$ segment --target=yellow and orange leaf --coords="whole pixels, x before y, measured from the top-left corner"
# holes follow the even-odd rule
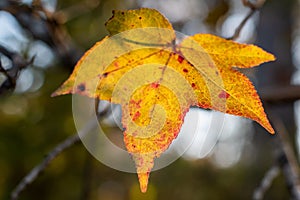
[[[70,77],[58,90],[54,92],[53,96],[72,93],[109,101],[116,104],[120,104],[122,108],[122,124],[124,128],[124,140],[127,150],[131,154],[136,166],[142,192],[146,191],[150,172],[154,165],[154,159],[160,156],[177,136],[183,123],[185,115],[191,106],[195,106],[212,109],[227,113],[249,118],[259,123],[270,133],[274,133],[265,113],[258,95],[250,80],[232,67],[244,68],[256,66],[265,62],[272,61],[276,58],[271,54],[254,45],[241,44],[208,34],[198,34],[185,38],[179,45],[175,44],[175,32],[167,19],[154,9],[143,8],[138,10],[122,11],[115,11],[112,18],[105,24],[110,35],[94,45],[79,61]]]

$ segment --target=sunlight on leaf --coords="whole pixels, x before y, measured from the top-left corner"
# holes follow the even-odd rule
[[[124,130],[124,140],[127,150],[131,154],[136,166],[142,192],[146,192],[147,188],[149,175],[154,165],[154,159],[160,156],[177,136],[183,123],[186,114],[191,106],[196,106],[207,109],[212,109],[227,113],[249,118],[259,123],[271,133],[275,133],[267,118],[256,90],[248,78],[232,67],[246,68],[256,66],[262,63],[275,60],[275,57],[256,46],[238,43],[207,34],[198,34],[185,38],[180,44],[176,44],[175,32],[168,20],[157,11],[153,9],[142,8],[137,10],[123,11],[114,11],[111,19],[106,23],[106,27],[110,34],[101,41],[95,44],[80,60],[69,78],[52,96],[67,94],[78,94],[109,101],[116,104],[120,104],[122,108],[122,123]]]

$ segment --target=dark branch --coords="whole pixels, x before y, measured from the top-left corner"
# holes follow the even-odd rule
[[[253,200],[262,200],[266,192],[270,187],[273,181],[278,175],[280,170],[281,170],[285,179],[287,187],[291,195],[292,199],[300,200],[300,187],[299,170],[297,160],[295,156],[295,153],[292,148],[287,135],[287,131],[281,119],[272,112],[269,112],[269,116],[272,122],[273,127],[278,135],[276,138],[278,148],[276,149],[277,153],[276,160],[275,164],[269,169],[262,180],[260,185],[255,190],[253,196]]]
[[[10,0],[3,6],[0,5],[0,10],[8,12],[14,16],[18,22],[26,32],[36,40],[40,40],[44,42],[53,49],[54,53],[58,56],[59,59],[67,68],[72,69],[82,54],[80,50],[76,48],[68,33],[62,25],[60,17],[54,13],[49,12],[44,8],[39,0],[35,0],[31,6],[24,4],[22,4],[18,1],[14,1]]]
[[[49,164],[58,156],[64,151],[71,147],[72,146],[80,142],[80,137],[84,137],[86,135],[93,129],[97,126],[97,120],[93,120],[86,124],[87,125],[75,135],[69,137],[59,144],[49,152],[47,156],[44,158],[42,162],[37,165],[25,176],[15,188],[11,194],[11,200],[16,200],[18,199],[21,192],[25,190],[25,188],[38,178],[42,171],[44,171]],[[104,118],[108,115],[110,114],[110,106],[108,105],[98,114],[97,118]],[[95,101],[98,107],[99,102],[98,100]]]
[[[18,199],[21,192],[38,177],[43,170],[62,152],[80,141],[80,139],[78,135],[73,135],[75,136],[71,136],[61,143],[56,146],[45,158],[42,162],[33,168],[21,181],[16,187],[11,194],[11,200],[16,200]]]
[[[269,189],[272,184],[273,180],[279,175],[280,169],[278,165],[277,164],[273,166],[267,171],[260,184],[255,190],[253,195],[253,199],[256,200],[262,200],[265,194],[265,192]]]
[[[300,99],[300,86],[298,85],[289,85],[285,86],[271,87],[263,88],[259,89],[259,93],[262,100],[263,101],[269,104],[289,103],[292,102],[296,101]]]
[[[249,7],[251,9],[247,16],[246,16],[235,30],[234,35],[226,39],[235,40],[239,37],[242,30],[245,25],[249,19],[253,16],[256,11],[262,7],[265,2],[265,0],[257,0],[256,3],[253,3],[248,0],[242,0],[244,6]]]
[[[251,11],[249,13],[243,20],[236,29],[233,35],[234,36],[232,36],[226,39],[232,40],[235,40],[239,38],[237,37],[239,37],[242,30],[246,23],[253,15],[256,11],[256,9],[251,9]]]
[[[0,89],[0,94],[3,94],[14,89],[16,85],[16,81],[19,75],[20,71],[27,67],[33,63],[34,57],[29,60],[29,61],[23,58],[24,57],[15,52],[10,51],[6,48],[0,44],[0,57],[1,55],[1,54],[5,56],[9,59],[10,59],[12,63],[12,67],[9,69],[7,69],[7,70],[3,68],[2,63],[0,63],[0,72],[1,72],[6,76],[6,80],[1,84]]]
[[[270,118],[273,123],[272,124],[275,130],[278,135],[277,140],[278,138],[279,153],[277,157],[277,160],[285,178],[286,184],[290,193],[292,197],[292,199],[300,200],[300,180],[298,163],[294,152],[287,134],[288,132],[285,126],[280,118],[273,113],[272,112],[268,114]]]

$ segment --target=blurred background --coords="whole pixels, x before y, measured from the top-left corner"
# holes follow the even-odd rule
[[[248,19],[236,41],[246,43],[253,43],[276,55],[277,62],[265,64],[260,67],[242,71],[254,82],[270,120],[277,132],[275,136],[269,134],[261,127],[250,120],[225,114],[223,128],[217,141],[208,147],[204,147],[201,135],[207,133],[207,129],[211,130],[214,126],[208,126],[212,112],[193,108],[187,117],[179,137],[172,145],[173,150],[182,152],[182,143],[196,134],[197,138],[183,156],[170,165],[160,170],[152,172],[150,176],[150,184],[146,195],[140,192],[136,174],[117,171],[102,164],[90,155],[81,143],[75,145],[60,154],[28,188],[21,194],[20,199],[40,199],[51,200],[70,199],[87,200],[91,199],[102,200],[174,199],[178,200],[221,199],[260,199],[256,188],[267,190],[263,194],[266,199],[299,199],[298,165],[300,144],[300,103],[296,100],[300,99],[300,90],[297,85],[300,81],[300,0],[267,0],[260,10],[256,12]],[[9,199],[10,194],[22,178],[36,165],[59,143],[76,132],[72,114],[72,95],[50,98],[51,94],[70,74],[79,57],[95,43],[108,34],[103,24],[112,16],[112,10],[148,7],[157,9],[171,21],[175,30],[190,35],[197,33],[210,33],[227,38],[232,37],[236,29],[251,11],[251,6],[246,6],[239,0],[96,0],[23,0],[16,1],[0,0],[0,165],[0,199]],[[107,130],[122,136],[120,130],[112,123],[106,122]],[[201,123],[200,128],[191,131],[194,123]],[[264,179],[263,187],[259,186]],[[199,118],[199,122],[192,119]]]

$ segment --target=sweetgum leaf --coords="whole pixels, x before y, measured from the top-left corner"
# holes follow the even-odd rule
[[[157,11],[153,9],[142,8],[137,10],[121,11],[114,11],[111,19],[106,23],[106,27],[110,34],[87,51],[77,64],[73,72],[63,85],[53,93],[53,96],[65,94],[78,94],[109,101],[116,104],[120,104],[122,108],[122,124],[124,128],[124,140],[127,150],[131,154],[136,166],[142,192],[146,191],[150,172],[154,164],[154,159],[160,156],[177,136],[183,123],[185,115],[191,106],[195,106],[212,109],[227,113],[249,118],[259,123],[270,133],[274,133],[265,113],[258,95],[250,80],[243,74],[234,69],[234,67],[244,68],[256,66],[267,61],[272,61],[276,58],[271,54],[254,45],[241,44],[208,34],[198,34],[185,38],[179,45],[175,44],[175,32],[168,20]]]

